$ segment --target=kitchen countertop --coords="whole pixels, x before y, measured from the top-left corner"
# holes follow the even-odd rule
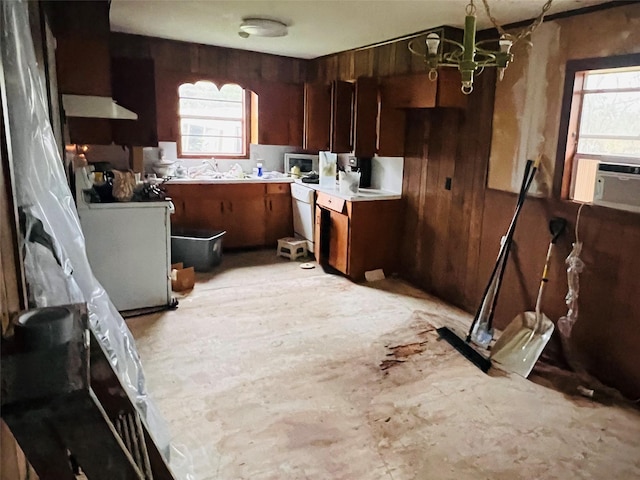
[[[166,181],[165,184],[236,184],[259,183],[291,183],[295,180],[289,177],[277,178],[268,178],[268,179],[256,177],[251,177],[242,179],[234,178],[222,178],[218,179],[210,178],[177,178]]]
[[[360,188],[357,194],[344,194],[340,193],[337,183],[334,188],[305,183],[301,182],[301,180],[296,180],[295,183],[308,187],[318,192],[322,192],[347,201],[363,201],[386,200],[394,200],[401,199],[401,194],[385,190],[368,188]]]
[[[166,181],[165,184],[231,184],[264,183],[296,183],[307,187],[319,192],[325,193],[349,201],[397,200],[401,198],[401,194],[385,190],[368,188],[360,188],[357,194],[342,194],[339,190],[338,184],[333,188],[322,186],[315,184],[304,183],[299,179],[295,180],[290,177],[263,179],[265,178],[250,177],[244,179],[222,178],[218,179],[204,178],[177,178]]]

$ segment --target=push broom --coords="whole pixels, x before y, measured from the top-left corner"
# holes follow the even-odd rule
[[[495,307],[512,243],[517,221],[529,189],[539,165],[542,156],[538,156],[537,160],[527,160],[523,177],[513,217],[501,244],[497,259],[483,294],[481,301],[467,335],[465,339],[461,338],[451,329],[447,327],[442,327],[437,329],[439,336],[448,342],[460,353],[484,372],[488,371],[491,366],[490,359],[481,354],[471,343],[486,349],[493,338],[493,329],[492,325]]]

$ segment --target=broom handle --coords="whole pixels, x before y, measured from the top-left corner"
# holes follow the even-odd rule
[[[546,284],[548,281],[548,270],[550,261],[552,254],[554,244],[552,241],[549,245],[546,258],[541,280],[537,298],[535,307],[536,317],[537,319],[541,312],[541,306],[543,294]]]
[[[538,168],[539,160],[538,158],[532,168],[521,197],[519,200],[516,210],[508,231],[507,238],[505,242],[504,257],[501,264],[498,280],[495,291],[487,324],[489,329],[492,327],[495,307],[496,307],[503,276],[506,269],[507,261],[513,241],[517,219],[524,204],[526,196]]]
[[[496,302],[497,294],[500,285],[495,282],[500,282],[506,261],[505,254],[508,254],[513,233],[518,215],[523,203],[540,160],[538,158],[535,163],[531,160],[527,160],[514,215],[509,226],[505,240],[501,245],[497,259],[487,284],[483,293],[482,300],[471,325],[466,340],[468,343],[471,339],[471,334],[479,320],[490,291],[492,292],[491,307],[488,323],[489,328],[492,324],[493,312]],[[496,276],[499,268],[501,273],[497,278]]]

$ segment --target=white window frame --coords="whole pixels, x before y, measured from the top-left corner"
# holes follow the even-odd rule
[[[184,85],[193,85],[199,82],[184,82],[178,86],[178,104],[177,108],[178,136],[178,141],[179,155],[184,158],[205,158],[240,159],[248,158],[248,150],[250,130],[251,114],[249,96],[249,92],[240,85],[236,84],[222,84],[219,88],[217,83],[210,80],[203,79],[199,81],[212,83],[217,88],[221,89],[226,85],[236,85],[242,88],[242,107],[243,116],[241,120],[241,128],[242,136],[233,138],[241,138],[242,151],[240,153],[224,152],[185,152],[183,148],[183,137],[190,136],[182,133],[182,119],[209,120],[230,120],[227,118],[214,115],[180,115],[180,101],[183,99],[192,99],[202,101],[221,102],[226,100],[212,100],[180,95],[180,88]],[[219,136],[207,136],[209,137],[220,138]],[[192,135],[195,136],[205,136],[203,135]]]

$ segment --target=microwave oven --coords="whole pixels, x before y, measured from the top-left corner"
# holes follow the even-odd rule
[[[286,153],[284,156],[284,173],[290,173],[292,167],[298,166],[302,175],[312,172],[319,172],[319,156],[310,154]]]

